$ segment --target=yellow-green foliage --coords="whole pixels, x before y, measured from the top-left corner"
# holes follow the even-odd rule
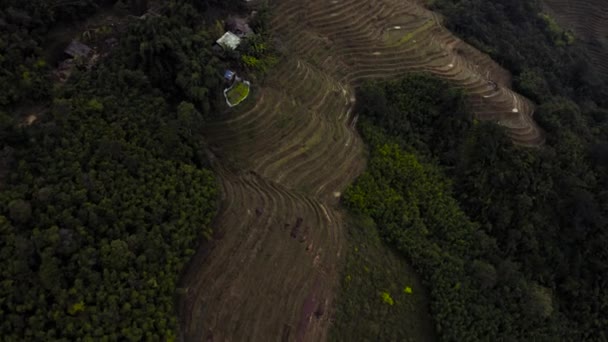
[[[254,69],[258,68],[260,64],[260,60],[257,58],[253,56],[248,55],[244,55],[241,57],[243,62],[246,66]]]
[[[43,68],[47,66],[47,62],[43,59],[41,58],[36,61],[35,66],[37,68]]]
[[[241,59],[245,66],[250,69],[261,72],[263,74],[267,72],[271,67],[277,64],[278,60],[277,56],[270,55],[266,55],[261,57],[257,57],[252,55],[248,55],[244,54],[246,55],[242,55]]]
[[[474,298],[475,292],[468,286],[465,291],[457,291],[453,289],[454,284],[466,278],[463,256],[475,249],[474,240],[470,237],[475,233],[476,227],[459,208],[457,202],[450,194],[449,183],[434,165],[422,161],[414,154],[402,148],[396,143],[382,134],[379,130],[368,125],[362,124],[361,131],[371,150],[367,171],[345,193],[344,198],[348,206],[357,212],[370,215],[383,235],[412,261],[419,271],[427,280],[433,297],[431,307],[441,312],[442,325],[448,327],[445,333],[446,339],[462,341],[471,339],[469,332],[462,332],[455,328],[464,319],[467,326],[474,326],[473,330],[481,336],[488,333],[488,325],[500,322],[491,318],[480,322],[479,317],[472,314],[468,305]],[[396,304],[388,292],[383,292],[379,294],[383,302],[389,305]],[[411,286],[397,290],[403,296],[414,296]]]
[[[381,298],[383,301],[385,303],[392,306],[393,304],[394,306],[394,301],[393,299],[388,292],[381,292]]]
[[[269,40],[269,36],[262,34],[255,34],[248,37],[245,45],[246,47],[241,59],[245,67],[251,70],[265,74],[270,68],[278,63],[278,58],[272,48],[272,45]]]
[[[254,54],[261,55],[267,52],[268,45],[266,42],[262,41],[256,41],[251,43],[251,49]]]
[[[31,79],[31,73],[29,71],[26,71],[22,72],[22,80],[26,82],[29,82]]]
[[[575,36],[573,32],[569,30],[564,32],[564,38],[566,41],[567,45],[572,45],[575,41]]]
[[[215,24],[213,26],[210,31],[211,35],[218,38],[224,33],[224,22],[221,20],[216,20]]]
[[[418,291],[414,294],[403,294],[403,286],[408,285],[412,287],[421,286],[416,274],[404,259],[383,243],[373,222],[369,218],[357,217],[348,224],[348,241],[350,246],[357,246],[358,253],[351,247],[344,254],[345,262],[340,290],[336,304],[335,320],[330,331],[329,341],[435,341],[432,332],[432,322],[427,312],[428,308],[424,291]],[[382,298],[382,291],[387,293],[386,300],[390,302],[389,297],[394,301],[392,306]],[[370,269],[369,273],[363,269],[367,265]]]
[[[87,109],[91,110],[92,111],[102,111],[104,107],[103,104],[96,99],[92,99],[87,102]]]
[[[74,315],[78,313],[79,312],[84,311],[85,307],[85,305],[83,301],[80,301],[80,302],[73,304],[69,309],[68,307],[68,312],[70,315]]]
[[[233,86],[227,93],[227,97],[229,102],[234,105],[235,105],[241,102],[248,96],[250,88],[248,84],[241,82],[239,82]]]
[[[559,25],[554,18],[549,15],[544,13],[540,13],[539,16],[546,24],[546,28],[552,39],[555,45],[560,46],[570,45],[574,43],[575,39],[573,32],[562,29]]]
[[[413,31],[408,33],[398,41],[395,45],[398,46],[408,42],[409,41],[415,36],[421,32],[422,32],[430,28],[434,25],[434,21],[432,20],[428,20],[421,26],[417,28]]]

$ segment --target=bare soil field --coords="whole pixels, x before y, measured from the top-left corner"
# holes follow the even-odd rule
[[[273,12],[272,30],[288,53],[268,77],[242,105],[231,110],[224,120],[208,125],[204,133],[215,156],[214,168],[222,183],[222,205],[215,226],[216,238],[200,250],[191,263],[182,282],[184,293],[180,299],[181,331],[184,341],[320,341],[327,339],[334,309],[340,262],[346,249],[344,214],[338,207],[339,195],[365,168],[365,149],[355,129],[354,89],[367,80],[397,78],[409,72],[428,71],[466,90],[477,119],[494,121],[505,127],[515,143],[535,147],[544,142],[544,135],[532,119],[534,104],[510,89],[510,74],[486,56],[454,36],[442,26],[440,17],[413,1],[401,0],[354,0],[304,1],[270,1]]]

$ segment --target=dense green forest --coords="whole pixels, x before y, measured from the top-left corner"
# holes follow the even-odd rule
[[[176,336],[175,290],[179,274],[201,240],[211,234],[210,222],[216,213],[218,192],[216,181],[208,166],[199,134],[201,124],[217,112],[224,63],[211,52],[213,40],[200,19],[208,6],[228,6],[237,2],[175,1],[164,4],[158,15],[128,21],[125,32],[120,33],[118,46],[91,68],[77,67],[65,85],[54,84],[49,72],[56,66],[44,58],[43,44],[54,27],[84,20],[106,6],[118,6],[139,15],[148,1],[75,1],[61,2],[4,0],[0,9],[0,123],[1,147],[0,154],[0,258],[3,266],[0,271],[0,333],[6,341],[95,340],[173,340]],[[21,107],[44,107],[36,115],[36,121],[30,126],[17,113]]]
[[[608,256],[605,251],[608,222],[608,111],[607,80],[602,78],[588,58],[583,47],[568,45],[574,38],[568,29],[558,27],[553,19],[543,13],[540,1],[511,0],[507,2],[470,0],[464,1],[437,0],[434,6],[446,16],[448,26],[467,40],[489,52],[514,73],[516,88],[538,102],[535,118],[547,132],[547,145],[539,151],[522,151],[503,141],[499,143],[490,136],[482,136],[485,143],[464,145],[467,152],[480,148],[478,156],[463,158],[464,167],[454,183],[464,208],[470,208],[470,216],[492,232],[506,255],[511,256],[520,263],[523,271],[534,275],[553,291],[560,311],[568,319],[559,323],[564,329],[563,336],[571,340],[606,340],[608,298],[601,290],[607,288]]]
[[[45,36],[52,27],[60,22],[68,22],[80,20],[93,14],[97,8],[101,5],[101,1],[76,1],[56,6],[44,0],[30,1],[2,0],[0,9],[0,106],[5,106],[17,103],[24,100],[40,100],[49,96],[52,87],[48,75],[52,66],[42,57],[44,53],[43,46]]]
[[[386,241],[404,253],[422,277],[431,297],[431,312],[436,321],[437,332],[442,340],[472,341],[477,340],[605,340],[608,326],[605,314],[608,298],[601,290],[607,286],[608,260],[604,247],[608,240],[606,228],[608,212],[605,154],[596,146],[603,141],[601,134],[594,135],[584,120],[574,127],[576,117],[565,115],[560,103],[546,104],[545,113],[553,115],[551,123],[562,126],[551,130],[549,144],[539,149],[527,149],[514,146],[498,125],[476,122],[467,111],[463,93],[427,75],[413,75],[399,81],[366,85],[360,91],[360,130],[370,149],[369,168],[344,195],[345,203],[356,212],[372,218]]]
[[[368,171],[346,192],[345,201],[349,207],[372,218],[386,241],[402,251],[422,276],[430,292],[432,313],[436,320],[438,334],[444,340],[534,340],[603,341],[608,339],[608,296],[602,290],[608,287],[608,256],[605,247],[608,242],[608,115],[606,108],[606,83],[588,61],[585,51],[571,45],[575,37],[565,28],[560,28],[542,9],[539,1],[512,0],[508,1],[435,0],[431,6],[445,15],[448,28],[490,55],[514,73],[514,87],[538,103],[535,118],[547,132],[547,144],[537,149],[514,147],[499,126],[472,120],[460,93],[437,80],[422,75],[412,76],[396,82],[368,84],[359,91],[360,131],[370,147],[371,158]]]
[[[594,104],[604,107],[608,106],[608,91],[606,80],[601,79],[588,59],[584,50],[571,44],[577,38],[566,28],[559,27],[552,18],[543,12],[541,0],[428,0],[432,8],[445,16],[447,27],[466,41],[485,52],[515,75],[515,89],[537,102],[545,102],[556,96],[565,97],[592,108]]]

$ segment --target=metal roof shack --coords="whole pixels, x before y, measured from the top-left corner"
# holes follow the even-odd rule
[[[224,75],[224,79],[227,81],[233,81],[236,75],[236,73],[234,71],[230,70],[225,70]]]
[[[243,37],[253,34],[253,31],[248,24],[247,20],[243,18],[235,17],[230,17],[226,23],[226,27],[229,31],[242,38]]]
[[[238,36],[231,32],[227,32],[215,42],[217,43],[217,44],[225,48],[232,49],[236,49],[240,43],[241,40]]]
[[[69,45],[64,51],[66,54],[74,58],[79,57],[90,57],[90,55],[94,52],[91,48],[86,45],[74,40]]]
[[[72,59],[69,59],[62,61],[54,71],[54,74],[57,80],[61,83],[65,83],[67,80],[71,75],[74,65],[74,60]]]

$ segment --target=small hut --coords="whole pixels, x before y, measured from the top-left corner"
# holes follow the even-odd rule
[[[74,39],[64,51],[66,54],[73,58],[89,58],[93,54],[93,50],[90,47],[75,40]]]
[[[237,48],[241,41],[241,38],[231,32],[227,32],[215,42],[226,49],[231,49],[233,50]]]
[[[62,61],[54,71],[54,75],[55,75],[57,81],[64,84],[71,75],[74,65],[74,60],[72,59],[68,59],[63,61]]]
[[[224,75],[224,79],[228,82],[233,82],[235,78],[236,74],[234,71],[230,70],[225,70]]]
[[[253,34],[253,31],[248,24],[247,20],[243,18],[235,17],[230,17],[226,22],[226,29],[241,38]]]

